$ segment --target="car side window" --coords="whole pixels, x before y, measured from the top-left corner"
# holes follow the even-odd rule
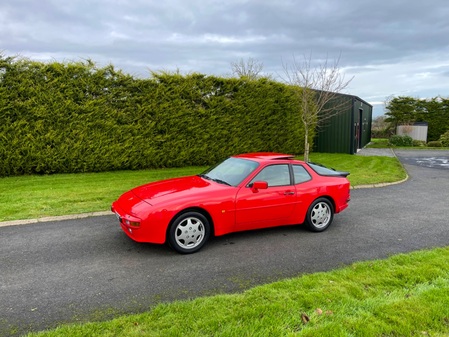
[[[261,171],[252,179],[251,183],[258,181],[266,181],[269,187],[278,186],[283,186],[290,185],[290,177],[289,166],[286,164],[280,164],[278,165],[271,165],[266,167]]]
[[[297,184],[305,182],[311,180],[311,176],[310,175],[304,167],[300,165],[293,165],[293,169],[294,177],[295,184]]]

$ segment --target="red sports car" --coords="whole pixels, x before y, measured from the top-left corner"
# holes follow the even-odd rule
[[[349,173],[336,171],[319,165],[296,160],[290,155],[275,153],[250,153],[233,156],[198,175],[171,179],[150,183],[133,189],[123,194],[112,205],[111,209],[117,216],[123,231],[134,241],[161,244],[167,242],[179,253],[193,253],[201,249],[211,235],[218,236],[233,232],[285,225],[306,224],[310,230],[317,232],[325,230],[332,222],[334,213],[339,213],[347,207],[350,199],[350,184],[346,177]]]

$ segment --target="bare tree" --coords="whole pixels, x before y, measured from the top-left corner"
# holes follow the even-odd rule
[[[350,101],[341,99],[339,93],[346,89],[353,78],[353,76],[347,81],[339,66],[340,56],[331,63],[327,57],[322,63],[315,66],[312,61],[312,54],[308,56],[304,55],[301,61],[293,55],[291,63],[283,62],[284,76],[281,76],[284,81],[294,86],[296,92],[298,96],[299,106],[299,111],[305,130],[304,155],[304,160],[308,161],[309,157],[311,138],[315,130],[327,120],[334,116],[339,114],[349,107]]]
[[[235,62],[231,62],[231,66],[232,74],[237,76],[241,78],[245,78],[251,80],[255,80],[261,77],[261,73],[263,69],[263,63],[257,60],[252,58],[248,58],[247,60],[241,59]]]

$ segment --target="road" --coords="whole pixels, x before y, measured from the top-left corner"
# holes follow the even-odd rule
[[[449,245],[448,207],[449,193],[449,169],[420,166],[410,158],[434,156],[426,151],[395,151],[403,159],[410,178],[404,183],[381,188],[352,190],[350,208],[335,216],[334,224],[324,233],[311,233],[301,227],[288,227],[234,234],[213,239],[198,253],[190,255],[178,255],[165,246],[134,243],[121,231],[114,216],[93,217],[83,219],[5,227],[0,227],[0,336],[20,335],[28,331],[36,331],[53,327],[60,323],[108,319],[118,314],[144,311],[161,302],[221,293],[239,292],[256,285],[308,273],[333,269],[361,260],[384,258],[396,253]],[[449,158],[449,151],[437,151],[439,158]]]

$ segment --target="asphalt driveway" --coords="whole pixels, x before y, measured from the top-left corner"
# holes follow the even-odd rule
[[[436,150],[432,151],[428,150],[424,151],[420,150],[396,150],[395,152],[400,159],[402,163],[410,165],[415,165],[429,168],[438,169],[449,170],[449,151],[440,150]]]
[[[381,188],[351,190],[351,207],[335,217],[334,224],[324,233],[311,233],[301,227],[288,227],[235,234],[213,239],[197,254],[181,256],[164,246],[135,243],[122,234],[114,215],[56,222],[39,223],[20,226],[0,227],[0,336],[7,336],[54,327],[59,323],[107,319],[120,313],[144,311],[161,302],[207,295],[242,291],[255,285],[312,272],[334,269],[355,261],[384,258],[392,254],[449,245],[448,203],[449,197],[449,170],[426,167],[410,162],[409,158],[434,156],[426,151],[395,151],[411,177],[404,183]],[[437,151],[438,157],[449,158],[449,151]]]

